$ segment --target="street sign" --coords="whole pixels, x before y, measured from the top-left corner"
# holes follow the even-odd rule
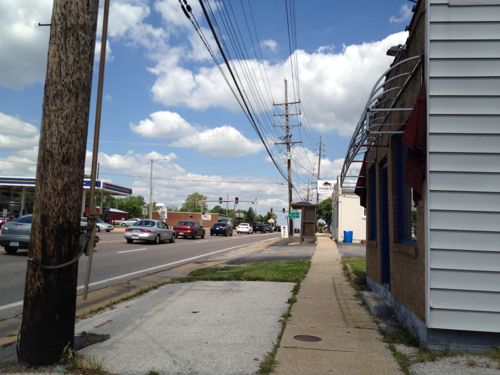
[[[289,218],[296,219],[300,218],[300,211],[290,211],[289,214]]]

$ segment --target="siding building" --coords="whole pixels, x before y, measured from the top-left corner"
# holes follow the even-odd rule
[[[344,241],[344,231],[352,231],[352,241],[356,243],[361,243],[366,241],[366,221],[365,208],[360,205],[360,197],[352,192],[350,188],[344,189],[337,183],[334,187],[334,191],[332,197],[332,236],[335,241]]]
[[[354,163],[363,163],[355,189],[367,211],[367,270],[370,287],[393,305],[397,316],[420,337],[421,342],[430,346],[442,346],[476,348],[500,344],[500,0],[419,0],[415,6],[406,45],[392,47],[387,53],[395,57],[394,62],[374,88],[351,140],[340,180],[342,185]]]

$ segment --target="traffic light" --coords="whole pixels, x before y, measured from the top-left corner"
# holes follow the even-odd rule
[[[235,197],[235,204],[238,204],[239,198],[237,197]]]
[[[221,197],[219,197],[219,203],[222,204],[223,202],[223,198]]]
[[[285,208],[283,208],[282,211],[284,214],[286,212]]]
[[[273,213],[273,208],[272,209],[271,207],[270,212]]]

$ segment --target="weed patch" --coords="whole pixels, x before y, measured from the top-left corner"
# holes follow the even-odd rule
[[[366,273],[366,259],[363,257],[351,257],[347,258],[343,258],[342,261],[344,273],[348,275],[352,285],[357,291],[362,290],[367,290]]]
[[[195,281],[199,280],[218,281],[262,281],[285,282],[299,282],[304,278],[310,266],[310,261],[302,260],[294,261],[281,261],[259,262],[251,263],[240,265],[228,265],[216,267],[203,268],[193,271],[186,277],[178,279],[178,281]]]

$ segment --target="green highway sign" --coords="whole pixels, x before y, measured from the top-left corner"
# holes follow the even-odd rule
[[[290,211],[289,214],[289,218],[293,218],[297,219],[300,218],[300,211]]]

